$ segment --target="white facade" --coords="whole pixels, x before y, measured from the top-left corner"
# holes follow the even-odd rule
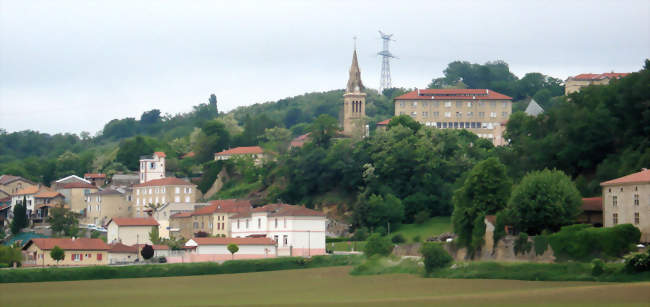
[[[309,256],[323,254],[325,253],[325,244],[326,218],[323,216],[268,216],[268,212],[253,212],[250,217],[232,218],[230,224],[232,237],[247,237],[253,235],[263,235],[276,241],[279,255]]]
[[[152,244],[149,234],[154,226],[120,226],[113,222],[109,222],[109,224],[107,227],[107,242],[109,243],[120,242],[125,245],[144,244]]]
[[[24,199],[26,202],[27,215],[29,216],[34,210],[34,204],[35,200],[34,197],[36,193],[32,194],[22,195],[13,196],[11,202],[10,214],[13,214],[13,210],[15,205],[22,203]]]
[[[165,157],[164,153],[157,152],[150,156],[144,156],[140,158],[140,183],[144,183],[152,180],[165,178]]]
[[[238,245],[239,249],[236,254],[243,255],[253,255],[268,256],[272,256],[276,255],[276,246],[269,244],[268,245],[264,244],[265,245]],[[196,246],[196,253],[203,255],[231,255],[227,248],[227,244],[213,245],[192,245],[196,243],[191,240],[187,242],[186,246]]]

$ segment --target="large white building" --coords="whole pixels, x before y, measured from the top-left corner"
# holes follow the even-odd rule
[[[145,183],[152,180],[165,178],[165,158],[166,156],[164,152],[156,152],[151,156],[140,156],[140,183]]]
[[[283,256],[287,255],[296,256],[309,256],[325,254],[326,218],[323,213],[299,206],[284,204],[270,204],[265,206],[256,208],[249,212],[237,214],[230,218],[231,235],[235,238],[252,237],[265,237],[273,239],[277,244],[278,255]]]

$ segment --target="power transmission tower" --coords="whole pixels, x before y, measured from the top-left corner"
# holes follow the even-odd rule
[[[390,70],[390,58],[398,58],[389,52],[389,41],[396,41],[391,38],[394,34],[386,34],[381,31],[379,31],[381,38],[383,41],[383,50],[377,53],[382,57],[382,66],[380,80],[380,86],[379,90],[381,94],[385,88],[392,88]]]

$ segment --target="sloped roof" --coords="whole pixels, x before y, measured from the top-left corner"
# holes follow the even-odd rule
[[[238,147],[222,151],[223,152],[215,153],[215,155],[227,155],[248,154],[263,154],[264,150],[259,146],[249,146],[245,147]]]
[[[96,186],[89,183],[81,182],[71,182],[69,183],[65,183],[57,185],[58,190],[59,189],[75,189],[79,188],[88,189],[98,189]]]
[[[215,200],[210,202],[210,205],[200,208],[191,213],[192,216],[199,215],[208,215],[219,212],[228,213],[247,212],[252,209],[252,205],[249,200],[227,199],[225,200]]]
[[[149,217],[145,218],[141,218],[115,217],[117,218],[113,218],[106,224],[110,224],[112,222],[119,226],[157,226],[160,224],[154,219]]]
[[[182,213],[177,213],[170,216],[170,218],[184,218],[191,217],[193,213],[194,212],[180,212]]]
[[[582,202],[581,209],[584,211],[597,211],[602,212],[603,210],[603,206],[602,197],[593,197],[589,198],[582,198]]]
[[[7,175],[0,175],[0,185],[5,185],[18,180],[21,180],[31,184],[35,184],[33,182],[24,178],[19,176]]]
[[[622,177],[607,181],[601,183],[600,185],[603,186],[613,185],[620,184],[643,183],[650,183],[650,170],[644,168],[642,171],[635,173]]]
[[[54,191],[47,190],[43,190],[34,196],[36,198],[53,198],[59,196],[65,197],[61,193]]]
[[[421,89],[404,94],[395,98],[395,100],[432,100],[436,99],[441,100],[512,100],[512,98],[489,89]]]
[[[193,185],[193,184],[182,179],[173,177],[167,177],[165,178],[157,179],[153,180],[143,183],[135,185],[133,186],[136,187],[157,186],[179,185]]]
[[[106,174],[100,173],[86,173],[85,175],[84,173],[84,178],[106,178]]]
[[[269,204],[264,206],[255,208],[248,212],[242,212],[238,214],[233,216],[232,218],[241,218],[250,217],[252,213],[263,212],[267,212],[269,217],[292,216],[326,216],[322,212],[306,208],[298,205],[280,204]]]
[[[600,80],[608,78],[612,79],[614,78],[616,79],[624,77],[628,75],[630,73],[616,73],[612,72],[610,73],[604,73],[600,74],[586,73],[577,75],[573,77],[569,77],[569,80]]]
[[[154,152],[154,156],[155,155],[159,157],[164,157],[162,158],[166,157],[166,154],[164,152]]]
[[[357,53],[355,48],[353,54],[352,63],[349,72],[349,79],[347,83],[346,89],[346,93],[356,93],[360,92],[364,90],[364,86],[361,79],[359,66],[358,65]]]
[[[17,191],[17,192],[13,194],[13,196],[28,195],[35,194],[39,192],[40,188],[38,185],[33,185],[35,186],[30,186]]]
[[[224,238],[206,237],[201,238],[194,238],[190,239],[198,245],[226,245],[230,244],[245,245],[275,245],[275,241],[273,239],[265,237],[259,238]],[[185,244],[190,243],[189,247],[192,244],[189,241]]]
[[[75,182],[79,182],[86,183],[90,184],[90,181],[75,175],[71,175],[66,177],[65,177],[55,181],[56,183],[60,183],[69,181],[71,180]]]
[[[384,125],[388,125],[391,119],[388,119],[381,121],[376,124],[377,125],[379,126]]]
[[[139,251],[138,250],[137,246],[133,245],[133,246],[126,245],[118,242],[119,243],[114,243],[110,245],[109,253],[136,253]]]
[[[525,108],[525,113],[532,116],[536,116],[544,112],[544,109],[533,99],[531,99],[526,109]]]
[[[23,248],[23,250],[27,249],[32,243],[38,247],[43,250],[50,250],[57,246],[65,250],[109,250],[110,246],[105,243],[100,239],[84,238],[79,238],[75,239],[69,238],[32,238]]]
[[[101,196],[108,195],[123,195],[123,193],[117,190],[108,188],[110,189],[106,189],[95,192],[90,194],[91,195],[103,195]]]

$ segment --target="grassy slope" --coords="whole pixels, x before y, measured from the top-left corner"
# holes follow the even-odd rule
[[[433,217],[425,223],[421,224],[410,224],[402,225],[398,230],[391,234],[391,236],[398,233],[403,235],[407,239],[410,243],[414,237],[419,235],[422,241],[426,240],[429,237],[436,236],[445,232],[452,232],[451,217]]]
[[[401,274],[366,276],[349,276],[349,267],[338,267],[303,270],[295,270],[224,275],[212,275],[180,277],[35,283],[25,284],[0,284],[0,306],[46,306],[51,307],[77,305],[90,306],[203,306],[253,304],[316,306],[329,305],[352,306],[389,306],[402,305],[417,306],[448,305],[458,306],[499,305],[519,306],[523,304],[542,304],[581,305],[586,306],[620,304],[643,305],[650,301],[650,283],[613,284],[581,282],[542,282],[499,280],[478,280],[421,278],[413,275]]]

